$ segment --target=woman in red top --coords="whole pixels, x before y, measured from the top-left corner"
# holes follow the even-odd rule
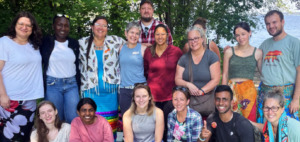
[[[168,35],[167,28],[164,24],[160,24],[156,26],[154,33],[155,35],[155,42],[153,46],[149,48],[147,48],[144,54],[144,63],[145,75],[147,79],[148,86],[150,87],[153,97],[155,103],[157,107],[163,110],[165,122],[166,122],[168,113],[172,111],[174,108],[172,104],[172,89],[175,85],[175,79],[174,81],[175,75],[177,62],[182,55],[182,51],[178,47],[171,45],[167,45],[167,39]],[[165,141],[167,129],[165,124],[164,141]]]

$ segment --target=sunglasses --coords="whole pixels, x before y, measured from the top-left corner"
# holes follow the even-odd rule
[[[65,14],[58,14],[55,16],[60,17],[64,17],[68,19],[70,18],[70,16]]]
[[[172,90],[174,91],[181,90],[179,91],[189,92],[189,89],[185,87],[181,86],[175,86],[175,88],[174,86]]]

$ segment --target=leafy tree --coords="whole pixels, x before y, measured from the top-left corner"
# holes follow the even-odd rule
[[[222,38],[229,40],[233,39],[232,28],[233,30],[234,25],[241,21],[248,22],[251,26],[256,27],[255,21],[256,23],[255,15],[251,14],[251,10],[261,8],[264,0],[152,0],[157,4],[157,8],[156,12],[161,20],[164,20],[166,24],[170,27],[173,34],[174,40],[175,38],[174,44],[180,47],[183,47],[186,41],[186,36],[185,29],[192,24],[195,19],[199,17],[203,17],[209,20],[208,26],[210,30],[215,30],[217,37],[215,40],[217,42]]]
[[[124,30],[127,23],[139,19],[139,6],[140,0],[0,0],[1,17],[0,30],[0,34],[3,35],[6,31],[11,22],[12,18],[20,11],[23,10],[30,11],[36,18],[39,24],[42,28],[44,34],[52,34],[52,19],[56,13],[67,14],[71,16],[71,26],[70,37],[79,38],[89,34],[89,25],[91,20],[97,15],[103,15],[108,18],[110,27],[109,30],[109,34],[113,34],[124,37]],[[217,42],[220,38],[233,39],[232,29],[235,24],[241,21],[245,21],[250,23],[250,25],[255,27],[255,19],[253,19],[253,14],[251,14],[251,10],[262,7],[263,0],[153,0],[155,7],[155,13],[161,21],[165,22],[169,27],[172,33],[174,40],[174,44],[177,46],[182,47],[186,41],[186,35],[185,30],[199,16],[206,18],[209,20],[208,26],[210,30],[215,30],[217,36],[216,40]]]

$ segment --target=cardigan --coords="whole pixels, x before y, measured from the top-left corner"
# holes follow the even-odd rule
[[[50,57],[55,45],[55,36],[47,36],[43,38],[41,47],[40,48],[40,52],[42,57],[42,61],[43,67],[42,65],[43,73],[44,85],[45,93],[46,91],[46,73],[49,65],[49,61]],[[75,60],[76,72],[76,79],[78,87],[79,88],[81,83],[80,82],[80,78],[79,61],[79,45],[78,41],[72,38],[67,37],[68,43],[68,47],[73,50],[74,53],[76,58]]]
[[[81,82],[81,84],[80,89],[82,94],[84,90],[88,90],[92,88],[95,88],[98,84],[98,60],[102,60],[103,62],[103,74],[102,78],[104,82],[106,82],[110,84],[119,84],[120,82],[120,78],[119,57],[119,53],[120,49],[123,45],[125,42],[123,39],[117,36],[113,35],[107,35],[105,38],[103,46],[103,55],[102,59],[97,59],[94,47],[95,46],[93,42],[92,42],[90,50],[88,54],[88,64],[87,61],[87,57],[86,59],[88,43],[90,37],[86,37],[79,39],[80,50],[79,54],[80,62]]]

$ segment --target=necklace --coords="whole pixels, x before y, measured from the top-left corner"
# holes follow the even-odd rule
[[[94,49],[97,50],[103,50],[103,46],[104,48],[103,44],[102,46],[98,46],[94,45]]]

